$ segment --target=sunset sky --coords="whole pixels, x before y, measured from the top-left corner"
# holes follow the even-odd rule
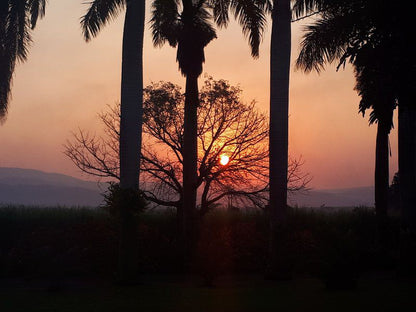
[[[99,36],[88,43],[83,42],[79,21],[88,5],[72,0],[49,1],[45,18],[39,22],[33,37],[34,41],[26,63],[18,65],[14,78],[11,103],[7,120],[0,128],[0,167],[32,168],[45,171],[62,173],[86,179],[63,153],[63,144],[78,127],[99,134],[102,130],[96,114],[120,99],[121,42],[124,14],[103,29]],[[310,185],[314,188],[336,188],[373,185],[376,125],[368,127],[368,118],[358,114],[359,99],[354,89],[354,76],[350,68],[336,72],[334,65],[319,75],[315,73],[307,74],[294,70],[292,66],[290,95],[289,142],[289,153],[295,157],[302,156],[305,162],[303,169],[314,177]],[[270,33],[267,32],[261,47],[259,59],[253,60],[250,56],[250,51],[238,25],[232,23],[228,29],[218,31],[217,38],[206,49],[205,73],[217,79],[227,79],[232,84],[239,84],[244,91],[243,96],[246,101],[257,100],[259,110],[267,112],[269,104],[269,53]],[[144,84],[164,80],[184,86],[184,79],[177,70],[176,50],[168,46],[161,49],[153,48],[148,23],[145,35],[144,60]],[[292,65],[299,49],[302,25],[296,22],[293,26],[292,47]],[[397,171],[397,130],[393,129],[390,139],[392,151],[390,177]],[[147,21],[150,15],[148,10]]]

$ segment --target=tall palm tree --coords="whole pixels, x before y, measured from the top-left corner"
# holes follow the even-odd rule
[[[394,2],[394,22],[392,22],[394,49],[395,54],[394,58],[396,71],[395,75],[398,93],[398,107],[399,105],[398,124],[399,158],[400,202],[402,214],[403,225],[412,229],[413,233],[416,233],[416,208],[415,206],[416,200],[416,104],[414,98],[414,87],[416,84],[416,64],[414,60],[416,53],[416,42],[410,38],[414,37],[413,19],[412,10],[403,10],[399,3]]]
[[[380,39],[383,34],[374,29],[376,19],[371,17],[372,13],[368,6],[363,9],[362,1],[352,1],[346,2],[338,1],[325,8],[320,19],[308,27],[302,43],[302,48],[296,65],[306,71],[314,69],[318,71],[328,62],[339,61],[339,66],[345,64],[346,60],[350,61],[354,67],[356,79],[356,89],[361,97],[359,111],[364,114],[367,109],[372,108],[370,116],[370,124],[376,122],[378,126],[376,145],[375,183],[375,202],[377,215],[382,218],[386,215],[388,202],[389,169],[388,154],[388,136],[393,125],[392,120],[393,111],[396,104],[397,94],[394,89],[395,84],[394,80],[392,58],[393,47],[387,39]]]
[[[279,249],[278,238],[278,231],[280,224],[284,223],[287,215],[287,187],[288,165],[288,127],[289,93],[290,59],[291,49],[291,0],[278,0],[273,2],[272,17],[271,52],[270,53],[270,118],[269,151],[270,155],[269,162],[269,179],[270,183],[269,218],[269,257],[267,271],[268,278],[278,279],[283,278],[291,272],[284,272],[285,264],[280,263],[284,267],[279,266],[279,259],[284,251]]]
[[[139,176],[139,169],[141,149],[143,97],[143,43],[145,12],[145,0],[93,0],[87,12],[81,21],[84,38],[88,41],[97,35],[103,26],[113,19],[124,9],[126,10],[123,33],[122,54],[121,97],[120,140],[120,186],[123,196],[128,197],[130,193],[138,192]],[[120,241],[118,275],[119,282],[127,283],[135,279],[138,268],[138,252],[135,215],[127,202],[121,203],[120,212]]]
[[[183,196],[182,211],[178,211],[182,218],[182,236],[185,252],[190,252],[192,241],[195,237],[196,223],[197,159],[197,110],[199,101],[198,96],[198,78],[202,72],[203,64],[205,60],[204,49],[212,40],[216,38],[216,32],[211,22],[215,22],[219,27],[226,26],[228,22],[228,11],[232,10],[243,26],[243,32],[249,36],[251,42],[260,43],[261,35],[265,25],[265,20],[259,7],[252,1],[246,0],[242,1],[222,0],[154,0],[153,5],[152,25],[153,41],[156,46],[161,46],[167,42],[173,47],[177,47],[177,61],[181,72],[186,78],[184,117],[183,166]],[[252,55],[258,55],[258,44],[253,44]]]
[[[297,8],[297,14],[301,15],[315,10],[321,11],[323,19],[307,29],[310,34],[314,34],[314,28],[327,28],[329,22],[338,22],[330,27],[332,31],[325,34],[316,35],[314,39],[316,46],[323,45],[322,49],[311,50],[304,49],[300,56],[307,70],[320,68],[325,62],[340,59],[342,64],[348,58],[359,72],[365,62],[368,71],[376,71],[378,81],[378,87],[386,100],[379,100],[377,106],[386,107],[387,111],[398,104],[399,108],[399,174],[401,183],[401,209],[404,223],[416,228],[416,209],[414,209],[416,182],[416,109],[412,99],[412,90],[415,82],[416,68],[413,59],[416,49],[416,45],[413,40],[408,40],[413,36],[411,23],[412,17],[409,10],[404,10],[399,2],[392,3],[374,0],[356,0],[352,1],[342,0],[298,0],[302,3]],[[383,185],[383,191],[376,192],[376,205],[384,211],[383,196],[379,196],[384,190],[386,182],[376,181],[376,185]],[[379,113],[375,112],[380,130],[384,127],[384,133],[390,124],[390,117],[381,122]],[[373,55],[367,56],[364,63],[358,60],[358,55]],[[332,47],[324,45],[333,39]],[[375,174],[386,179],[386,174]],[[305,40],[312,39],[305,36]],[[386,124],[385,128],[380,122]]]
[[[185,258],[190,253],[192,241],[195,237],[196,221],[197,162],[197,109],[199,101],[198,96],[198,78],[202,72],[202,65],[205,60],[204,49],[216,36],[215,30],[209,21],[210,15],[206,0],[196,3],[191,0],[182,0],[182,11],[178,0],[155,0],[153,4],[153,15],[151,20],[153,35],[154,46],[162,46],[167,40],[171,46],[177,47],[177,61],[181,72],[186,78],[184,114],[183,163],[183,202],[178,212],[179,219],[182,220],[181,242]]]
[[[288,127],[289,93],[290,60],[291,48],[291,23],[292,19],[291,0],[259,0],[253,2],[262,10],[261,15],[271,14],[272,20],[271,48],[270,53],[270,114],[269,147],[269,180],[270,184],[269,215],[269,240],[267,276],[269,278],[276,279],[287,278],[287,273],[282,267],[278,267],[279,258],[283,252],[279,250],[277,241],[278,237],[278,230],[281,224],[284,224],[287,214],[287,193],[288,171]],[[249,41],[252,47],[257,44],[257,52],[258,50],[258,42]],[[240,0],[236,0],[232,2],[237,4]],[[247,22],[242,25],[248,25]]]
[[[45,13],[46,0],[3,0],[0,4],[0,122],[5,120],[10,99],[10,94],[13,75],[15,68],[17,62],[22,62],[26,61],[30,44],[32,41],[31,32],[36,26],[38,19],[43,17]]]
[[[364,115],[367,109],[372,109],[369,119],[370,124],[377,123],[376,153],[375,164],[375,199],[376,213],[379,219],[379,225],[384,227],[384,223],[387,212],[389,200],[389,145],[388,140],[390,131],[393,127],[393,112],[396,106],[397,98],[394,88],[394,77],[391,72],[391,53],[394,47],[385,45],[376,47],[366,45],[360,49],[359,53],[355,55],[353,65],[355,70],[356,84],[356,89],[361,97],[359,107],[359,111]],[[380,228],[382,235],[384,232],[383,228]]]

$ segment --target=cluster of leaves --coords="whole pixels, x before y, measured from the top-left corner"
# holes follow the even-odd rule
[[[359,111],[364,114],[367,109],[372,108],[369,121],[373,123],[382,120],[389,129],[393,126],[392,119],[392,112],[402,98],[406,100],[408,90],[412,90],[409,81],[413,81],[415,67],[412,60],[416,49],[414,43],[407,40],[411,35],[411,17],[408,12],[403,11],[402,4],[373,0],[304,0],[297,3],[294,11],[298,16],[312,11],[319,12],[319,18],[313,23],[306,26],[299,57],[297,61],[297,66],[307,71],[315,70],[319,72],[327,63],[338,62],[338,68],[350,62],[354,67],[357,82],[356,89],[361,97]]]
[[[7,112],[13,73],[17,62],[24,62],[27,58],[29,46],[32,40],[31,32],[36,26],[38,19],[43,17],[45,13],[46,0],[22,0],[18,1],[8,0],[2,0],[0,3],[0,89],[0,121],[4,118]]]
[[[121,209],[127,209],[135,214],[142,212],[146,209],[146,202],[144,198],[140,191],[131,189],[130,188],[126,189],[121,188],[119,183],[110,183],[107,191],[104,195],[104,203],[103,208],[107,211],[112,215],[117,216],[120,214]]]

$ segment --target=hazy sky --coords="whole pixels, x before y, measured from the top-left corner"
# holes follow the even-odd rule
[[[28,61],[18,66],[14,78],[11,103],[7,120],[0,128],[0,167],[16,167],[37,169],[49,172],[57,172],[87,179],[63,154],[63,144],[78,127],[98,134],[102,130],[97,120],[97,113],[105,109],[106,104],[112,104],[120,99],[121,42],[124,14],[103,29],[99,36],[87,44],[82,40],[79,20],[88,6],[79,1],[63,0],[49,2],[45,18],[38,23]],[[305,162],[303,170],[313,175],[312,188],[334,188],[373,185],[376,125],[368,127],[368,119],[358,114],[359,99],[354,90],[354,78],[351,68],[337,72],[333,65],[319,75],[315,73],[307,74],[294,70],[292,66],[290,96],[289,149],[291,156],[302,156]],[[250,51],[238,25],[232,24],[228,29],[218,31],[217,38],[206,49],[205,73],[217,79],[221,78],[242,86],[245,101],[257,100],[259,110],[267,112],[269,104],[269,64],[270,32],[267,33],[262,44],[259,59],[253,60],[250,56]],[[153,48],[147,23],[145,36],[144,59],[144,79],[145,85],[152,81],[166,80],[184,86],[184,79],[177,70],[175,49],[168,46],[161,49]],[[390,138],[392,151],[390,175],[397,171],[397,132],[394,128]],[[302,26],[297,23],[293,25],[292,52],[292,64],[298,52]]]

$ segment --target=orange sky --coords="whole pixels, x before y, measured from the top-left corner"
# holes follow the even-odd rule
[[[18,66],[14,79],[11,102],[7,120],[0,128],[0,167],[12,167],[31,168],[51,172],[58,172],[86,179],[63,154],[63,144],[78,127],[99,133],[101,130],[96,117],[98,112],[119,99],[120,86],[121,42],[123,15],[109,25],[91,42],[87,44],[82,39],[79,21],[87,6],[73,0],[49,1],[46,18],[40,21],[34,35],[34,41],[27,63]],[[304,169],[314,177],[310,185],[315,188],[334,188],[373,185],[374,156],[376,126],[368,126],[367,119],[358,114],[359,99],[354,90],[354,78],[350,67],[337,73],[332,65],[319,75],[315,73],[307,74],[292,70],[290,96],[290,122],[289,151],[294,156],[302,155],[305,161]],[[233,84],[239,84],[244,91],[243,95],[247,102],[255,98],[260,109],[267,112],[269,103],[269,49],[270,33],[268,32],[262,45],[259,60],[251,59],[248,46],[242,35],[238,25],[232,24],[228,29],[218,31],[218,38],[206,48],[206,61],[203,71],[217,79],[221,78],[229,80]],[[145,35],[144,72],[145,84],[160,80],[171,81],[183,86],[184,81],[177,69],[174,49],[167,46],[161,49],[153,49],[148,24]],[[391,165],[391,176],[397,169],[397,132],[394,128],[390,138],[392,150]],[[302,25],[293,24],[292,64],[298,51]]]

